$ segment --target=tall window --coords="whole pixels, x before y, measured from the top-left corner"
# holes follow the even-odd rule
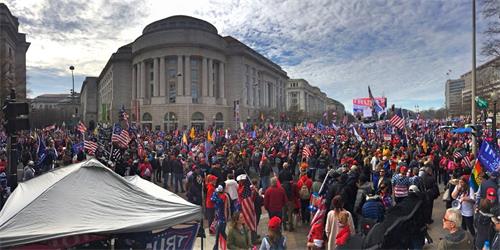
[[[213,73],[211,77],[213,77],[213,83],[214,81],[213,87],[214,95],[216,98],[220,98],[219,91],[220,86],[219,79],[219,64],[217,63],[213,63]]]
[[[199,86],[200,72],[201,72],[200,67],[200,60],[198,59],[191,59],[191,64],[190,62],[191,68],[191,89],[192,103],[198,103],[199,94],[200,90]]]
[[[246,97],[246,105],[249,105],[250,103],[250,86],[249,77],[247,74],[246,79],[245,85]]]
[[[152,97],[154,92],[154,73],[153,62],[149,63],[149,78],[148,76],[149,84],[149,96],[147,97]]]
[[[166,74],[167,74],[166,78],[168,83],[167,94],[167,95],[169,99],[169,103],[174,103],[176,102],[177,88],[177,71],[178,73],[177,66],[177,58],[169,58],[167,61],[167,67]]]

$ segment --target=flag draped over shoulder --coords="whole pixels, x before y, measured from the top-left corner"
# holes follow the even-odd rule
[[[252,192],[250,186],[250,181],[247,177],[247,179],[245,179],[243,185],[243,189],[240,198],[240,202],[242,210],[242,213],[244,217],[246,223],[249,227],[250,230],[255,232],[257,231],[256,222],[256,216],[254,202],[252,198]]]
[[[480,182],[480,180],[479,176],[482,171],[482,167],[479,160],[476,160],[474,167],[472,170],[471,175],[469,181],[470,187],[472,187],[475,192],[478,190]]]

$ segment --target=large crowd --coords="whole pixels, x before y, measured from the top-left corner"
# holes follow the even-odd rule
[[[430,120],[407,121],[404,129],[397,129],[388,120],[369,124],[344,124],[337,126],[316,126],[312,124],[285,128],[271,125],[247,126],[243,129],[229,130],[210,128],[206,130],[189,129],[169,131],[152,131],[130,127],[126,146],[112,143],[110,132],[100,125],[93,129],[75,130],[53,127],[19,134],[17,147],[24,169],[23,180],[28,180],[53,169],[94,157],[123,176],[136,174],[183,196],[188,200],[203,207],[208,232],[216,239],[214,249],[251,249],[255,246],[265,249],[286,249],[287,243],[284,231],[293,231],[300,227],[310,228],[304,248],[313,249],[344,249],[377,246],[383,248],[406,249],[422,249],[426,243],[433,243],[426,229],[433,223],[442,223],[447,233],[437,244],[439,249],[483,249],[486,245],[493,249],[500,249],[499,175],[497,171],[480,171],[477,186],[471,183],[477,180],[471,175],[477,159],[472,150],[472,134],[451,133],[448,121]],[[0,207],[11,192],[4,171],[7,164],[5,151],[0,152]],[[431,220],[434,202],[445,202],[447,210],[440,222]],[[265,232],[259,231],[258,225],[263,214],[267,214],[269,221]],[[477,139],[479,144],[490,137],[486,129]],[[87,141],[94,142],[98,147],[88,149]],[[464,126],[463,121],[455,121],[456,126]]]

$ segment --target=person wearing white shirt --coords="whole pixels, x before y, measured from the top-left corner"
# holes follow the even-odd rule
[[[459,181],[458,185],[456,185],[451,195],[453,199],[455,199],[458,204],[459,210],[461,211],[462,219],[462,225],[461,225],[464,230],[468,230],[473,237],[475,234],[475,230],[473,224],[475,197],[473,188],[469,186],[467,177],[463,176]]]
[[[225,182],[225,190],[224,190],[229,196],[231,200],[230,204],[231,206],[231,212],[234,212],[236,208],[235,206],[237,202],[238,198],[238,183],[234,179],[234,175],[231,173],[230,172],[227,176],[227,180]]]

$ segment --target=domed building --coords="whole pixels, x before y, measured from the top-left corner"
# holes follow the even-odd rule
[[[119,48],[111,57],[99,76],[97,81],[98,95],[97,101],[98,121],[111,122],[118,120],[118,112],[123,105],[130,113],[130,120],[150,129],[160,129],[171,130],[184,127],[206,128],[210,126],[225,127],[237,127],[240,123],[258,119],[260,110],[282,112],[286,111],[285,90],[288,77],[286,72],[279,66],[231,36],[220,36],[216,28],[208,22],[188,16],[174,16],[151,23],[145,27],[141,36],[131,43]]]

